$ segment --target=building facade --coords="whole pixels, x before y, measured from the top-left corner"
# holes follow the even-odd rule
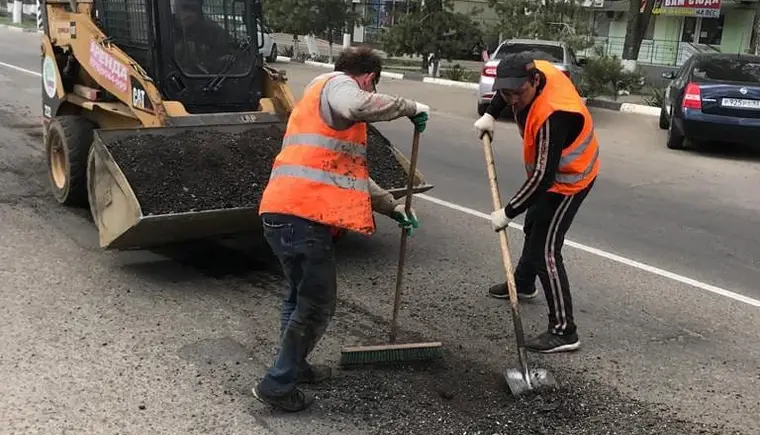
[[[638,63],[660,66],[681,66],[693,53],[700,52],[749,53],[755,51],[753,44],[757,25],[758,7],[760,3],[753,1],[736,2],[729,0],[657,0],[653,9],[653,14],[641,45],[638,59]],[[592,26],[597,46],[609,55],[622,56],[628,18],[628,10],[629,4],[627,0],[596,0],[590,9]],[[591,50],[587,50],[585,54],[591,54]]]

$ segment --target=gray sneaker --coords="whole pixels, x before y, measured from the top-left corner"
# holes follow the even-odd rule
[[[553,334],[547,331],[532,339],[527,341],[524,346],[526,350],[541,353],[548,353],[565,352],[577,350],[580,346],[580,341],[577,332],[567,335],[561,335]]]
[[[508,291],[506,283],[501,283],[492,286],[489,290],[489,295],[492,297],[502,299],[508,299]],[[519,288],[517,292],[518,300],[529,300],[534,298],[538,296],[538,291],[536,287],[532,287],[532,291],[526,292],[522,292]]]
[[[314,402],[314,398],[309,394],[304,392],[298,388],[295,388],[289,392],[282,395],[271,395],[262,393],[257,385],[252,390],[254,397],[261,402],[288,412],[298,412],[306,409]]]

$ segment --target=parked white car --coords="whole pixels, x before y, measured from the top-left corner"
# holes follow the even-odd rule
[[[573,51],[564,42],[556,41],[524,39],[513,39],[502,42],[487,59],[482,69],[479,82],[477,110],[480,116],[484,114],[494,94],[492,88],[496,73],[496,67],[507,54],[517,53],[527,51],[540,51],[546,54],[553,65],[562,71],[578,86],[582,68]]]
[[[257,19],[257,30],[259,37],[263,37],[263,45],[260,49],[260,53],[265,57],[267,62],[272,63],[276,62],[278,54],[278,48],[274,40],[271,29],[261,23]]]

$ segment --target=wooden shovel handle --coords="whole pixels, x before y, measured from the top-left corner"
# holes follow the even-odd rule
[[[503,209],[501,201],[493,153],[491,139],[488,134],[484,134],[482,139],[484,150],[494,210]],[[510,302],[514,310],[517,310],[517,298],[516,285],[514,278],[508,240],[507,230],[506,228],[499,232],[500,243],[502,254]]]

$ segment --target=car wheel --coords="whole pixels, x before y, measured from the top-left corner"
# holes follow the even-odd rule
[[[273,43],[270,55],[267,60],[270,64],[276,62],[278,55],[278,50],[276,44]]]
[[[477,109],[478,114],[479,116],[483,116],[485,114],[488,107],[488,104],[479,103]]]
[[[659,127],[664,130],[669,128],[669,124],[668,115],[664,107],[661,110],[659,120]]]
[[[672,119],[669,124],[667,142],[667,148],[671,149],[680,150],[684,148],[684,138],[683,133],[679,132]]]

